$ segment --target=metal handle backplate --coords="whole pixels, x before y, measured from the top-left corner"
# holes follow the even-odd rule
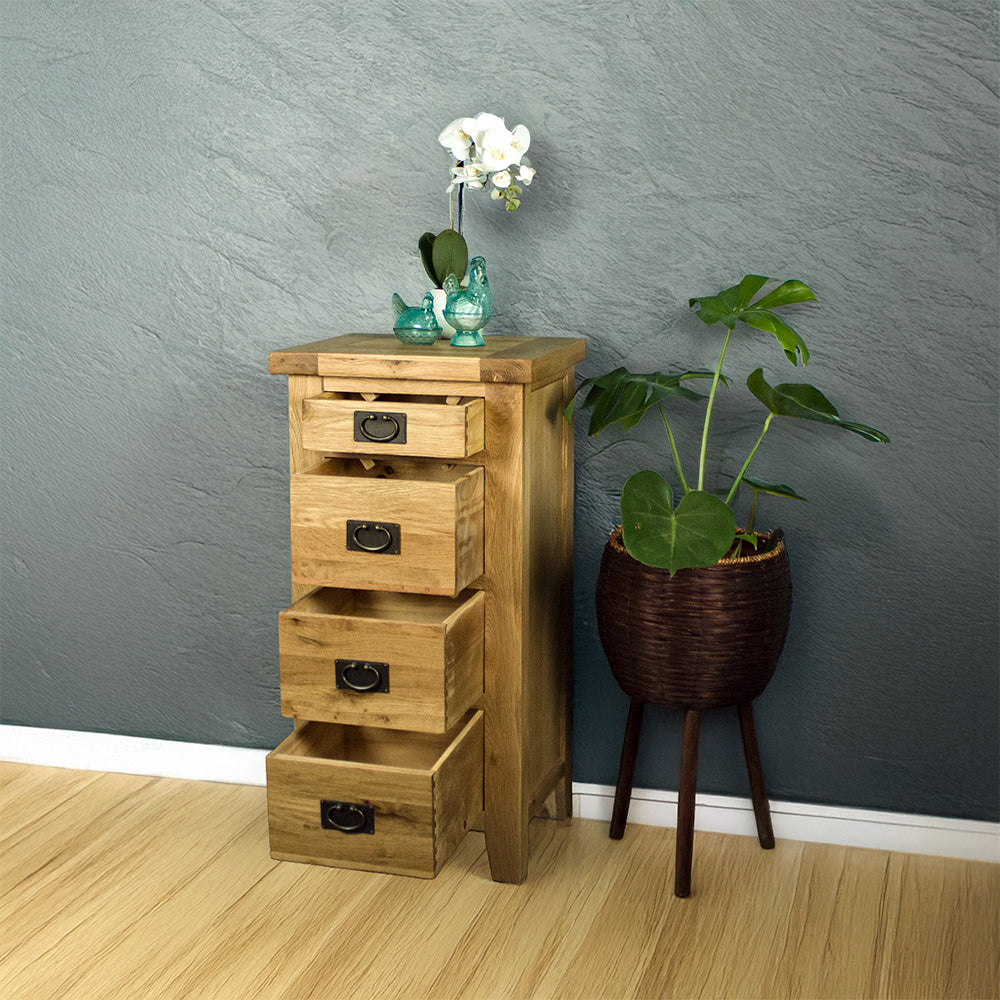
[[[335,659],[335,687],[340,690],[350,690],[361,694],[376,693],[384,693],[389,691],[389,663],[364,660]]]
[[[365,803],[356,803],[327,800],[321,800],[321,828],[346,834],[374,833],[374,807]]]
[[[406,413],[363,410],[355,410],[354,415],[354,442],[406,444]]]
[[[346,546],[349,551],[389,554],[399,554],[401,530],[398,523],[358,520],[348,520],[346,530]]]

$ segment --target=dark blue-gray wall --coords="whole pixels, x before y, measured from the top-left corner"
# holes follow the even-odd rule
[[[474,195],[465,228],[473,250],[487,256],[497,306],[490,333],[587,336],[586,375],[624,363],[640,371],[709,366],[719,341],[685,306],[750,271],[808,281],[821,301],[796,309],[795,322],[814,353],[807,374],[846,414],[890,433],[889,447],[813,426],[774,427],[758,459],[757,475],[793,485],[810,503],[773,501],[762,514],[789,537],[796,597],[791,634],[779,672],[757,707],[764,762],[773,797],[983,819],[998,819],[997,506],[997,4],[959,0],[703,0],[341,3],[328,0],[181,0],[169,3],[8,0],[0,7],[3,141],[2,274],[4,449],[2,720],[7,723],[260,747],[274,746],[289,729],[278,708],[275,613],[288,602],[284,380],[266,374],[267,351],[348,331],[389,331],[391,292],[416,300],[424,287],[414,245],[419,233],[446,225],[447,158],[435,136],[450,119],[487,109],[530,127],[537,178],[515,216]],[[650,422],[631,443],[577,436],[575,765],[579,781],[613,781],[625,706],[598,648],[592,604],[596,568],[625,474],[647,465],[666,469],[662,432]],[[734,471],[760,420],[741,378],[760,363],[776,380],[799,379],[764,334],[740,337],[729,355],[734,384],[721,398],[713,469]],[[700,788],[745,793],[735,726],[722,712],[706,720]],[[650,714],[636,784],[674,787],[679,720],[666,710]],[[676,428],[692,461],[699,414],[680,410]]]

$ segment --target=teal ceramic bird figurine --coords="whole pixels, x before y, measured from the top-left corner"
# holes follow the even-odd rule
[[[446,321],[457,330],[450,342],[452,346],[484,346],[485,342],[479,332],[489,320],[492,312],[492,300],[486,270],[486,260],[482,257],[474,257],[469,266],[469,280],[466,288],[462,289],[455,275],[449,274],[445,279],[443,286],[447,296],[443,314]]]
[[[428,291],[424,296],[420,307],[407,307],[399,293],[393,293],[392,302],[396,318],[393,330],[396,337],[404,343],[415,344],[432,344],[440,337],[441,328],[433,312],[433,295]]]

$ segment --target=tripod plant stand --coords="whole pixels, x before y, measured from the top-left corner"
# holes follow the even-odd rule
[[[780,531],[760,536],[757,550],[748,556],[722,560],[710,567],[678,570],[675,574],[639,563],[623,549],[620,527],[613,532],[605,548],[597,585],[598,631],[613,674],[630,701],[610,832],[612,840],[623,837],[629,807],[637,749],[645,704],[649,702],[684,710],[675,865],[675,896],[690,895],[698,745],[701,714],[706,708],[737,707],[760,846],[773,849],[774,839],[753,718],[752,702],[764,689],[776,667],[787,633],[791,604],[791,587],[787,556]]]

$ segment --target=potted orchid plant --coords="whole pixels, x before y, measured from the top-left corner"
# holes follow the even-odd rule
[[[481,112],[475,116],[455,119],[439,134],[438,141],[453,157],[447,193],[449,197],[449,227],[437,234],[426,232],[420,237],[418,244],[423,266],[434,288],[441,289],[448,275],[453,274],[460,283],[465,277],[469,262],[467,245],[463,233],[464,189],[477,190],[489,189],[491,198],[503,202],[507,211],[516,211],[524,187],[530,185],[535,173],[525,155],[530,143],[530,133],[524,125],[518,124],[510,131],[502,118],[492,114]]]

